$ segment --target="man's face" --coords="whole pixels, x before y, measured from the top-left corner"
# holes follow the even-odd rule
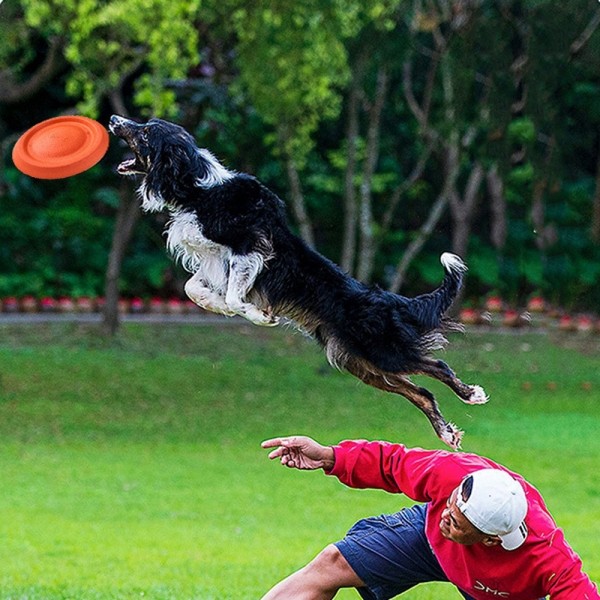
[[[489,542],[495,539],[477,529],[462,513],[456,505],[456,499],[458,492],[458,487],[452,493],[447,502],[447,507],[442,513],[439,527],[443,536],[447,539],[460,544],[466,545],[470,545],[483,542],[489,545],[496,545]]]

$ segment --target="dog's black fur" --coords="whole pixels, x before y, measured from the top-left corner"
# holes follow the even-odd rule
[[[413,374],[429,375],[445,383],[465,402],[475,404],[486,402],[487,398],[481,387],[463,384],[444,361],[432,359],[430,353],[446,344],[442,331],[449,326],[444,316],[461,286],[465,265],[456,255],[442,254],[445,275],[442,284],[435,291],[411,299],[364,284],[350,277],[336,265],[309,247],[289,230],[283,202],[253,176],[227,170],[206,150],[198,148],[192,136],[179,126],[159,119],[140,124],[114,115],[109,123],[111,132],[125,140],[135,156],[119,165],[118,172],[125,175],[143,175],[139,191],[145,211],[168,210],[172,216],[167,228],[169,249],[193,275],[186,285],[186,292],[193,301],[206,309],[225,314],[239,314],[258,324],[276,325],[280,316],[290,320],[317,340],[325,350],[330,363],[353,374],[369,385],[405,396],[426,414],[439,437],[453,448],[459,448],[462,432],[444,419],[431,392],[412,383],[407,376]]]

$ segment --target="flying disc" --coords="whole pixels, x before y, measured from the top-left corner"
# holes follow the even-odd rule
[[[59,179],[69,177],[83,172],[95,165],[108,152],[109,138],[107,130],[98,122],[89,118],[80,116],[61,116],[42,121],[25,132],[18,140],[13,149],[12,156],[15,166],[24,173],[37,179]]]

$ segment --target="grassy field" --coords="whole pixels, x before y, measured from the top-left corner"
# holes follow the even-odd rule
[[[314,343],[284,329],[264,329],[230,322],[226,325],[126,325],[114,341],[99,337],[93,327],[74,324],[0,325],[0,599],[189,599],[214,600],[259,598],[277,580],[305,563],[326,544],[340,538],[359,517],[395,510],[408,503],[405,498],[374,491],[349,490],[321,473],[296,473],[269,462],[259,442],[272,436],[303,432],[327,444],[354,437],[402,441],[410,445],[442,448],[424,416],[404,399],[378,392],[329,367]],[[463,449],[488,455],[525,475],[542,490],[550,508],[594,580],[600,582],[600,373],[600,337],[472,333],[454,338],[445,357],[466,381],[483,384],[492,399],[487,406],[465,406],[437,382],[426,382],[437,395],[445,415],[466,430]],[[410,600],[459,599],[448,584],[425,585],[403,596]],[[353,590],[338,594],[341,599],[359,598]]]

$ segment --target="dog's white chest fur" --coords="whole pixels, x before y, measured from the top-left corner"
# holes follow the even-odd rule
[[[214,312],[229,315],[241,315],[257,324],[273,326],[279,321],[270,311],[258,307],[246,301],[246,297],[252,288],[257,277],[264,265],[264,256],[258,252],[253,252],[243,255],[235,255],[229,247],[216,243],[203,235],[202,227],[193,213],[182,211],[174,211],[167,228],[167,248],[182,264],[184,268],[193,274],[192,278],[186,282],[185,289],[187,295],[198,305]]]
[[[187,271],[194,274],[201,272],[204,279],[212,284],[216,290],[226,288],[227,272],[232,253],[229,247],[219,244],[205,237],[199,224],[194,214],[186,212],[174,212],[167,228],[167,247],[170,253],[178,260]]]

